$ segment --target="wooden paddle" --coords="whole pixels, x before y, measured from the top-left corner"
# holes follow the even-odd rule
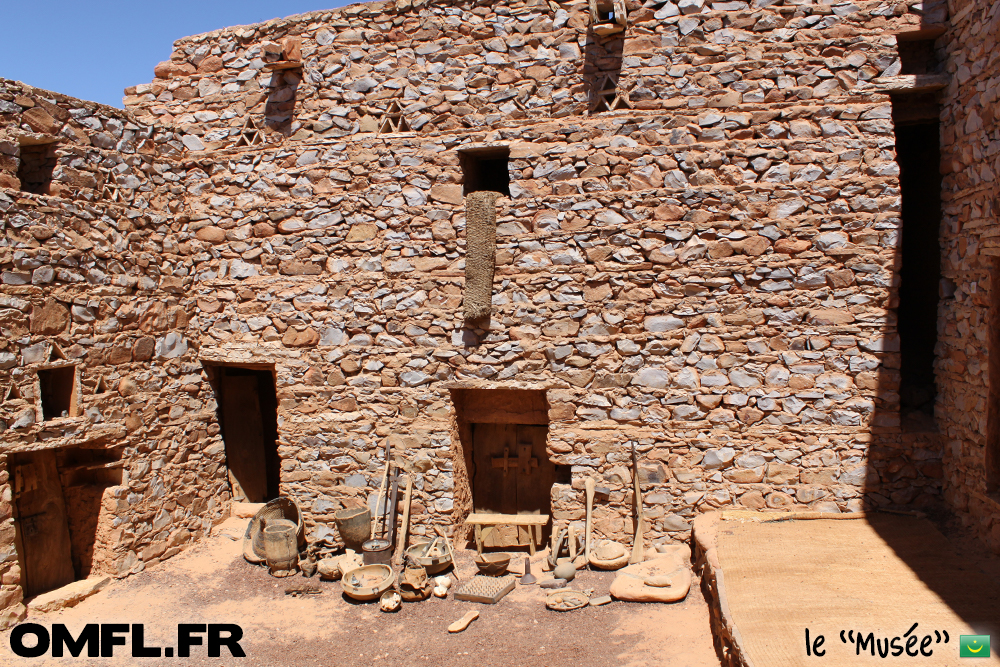
[[[629,561],[630,564],[642,563],[644,559],[644,546],[643,541],[644,523],[643,504],[640,487],[637,457],[634,441],[632,449],[634,492],[636,507],[636,529]]]
[[[384,473],[381,482],[378,495],[375,502],[375,508],[372,514],[372,522],[371,537],[374,538],[379,532],[379,520],[382,518],[382,525],[385,526],[385,519],[381,516],[387,509],[384,497],[386,486],[388,482],[391,463],[387,456]]]
[[[404,510],[401,527],[401,532],[397,544],[395,558],[397,562],[402,562],[408,531],[412,489],[412,478],[407,474],[404,501]]]

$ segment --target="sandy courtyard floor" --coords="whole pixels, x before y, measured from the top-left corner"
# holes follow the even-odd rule
[[[717,667],[707,608],[696,579],[686,600],[671,605],[617,602],[561,614],[544,608],[544,589],[519,586],[495,606],[453,600],[451,591],[447,600],[434,598],[420,603],[405,603],[399,613],[380,613],[377,603],[356,604],[343,596],[339,582],[320,582],[319,577],[272,578],[264,568],[250,565],[240,556],[241,543],[222,535],[204,540],[155,568],[116,582],[75,607],[51,613],[29,615],[28,621],[45,625],[64,623],[76,636],[87,623],[144,623],[145,646],[176,646],[178,623],[234,623],[242,626],[246,658],[234,659],[223,646],[220,658],[208,658],[205,646],[193,646],[190,658],[178,659],[176,664],[264,666],[333,665],[354,666],[389,665],[532,665],[538,667],[635,667],[658,665],[682,667]],[[0,664],[63,665],[84,661],[89,665],[151,665],[175,662],[166,658],[132,658],[130,645],[115,647],[115,658],[19,658],[11,652],[7,631],[0,647]],[[579,590],[594,588],[594,595],[605,595],[614,577],[612,572],[581,572],[571,586]],[[446,627],[473,608],[481,614],[462,634],[448,634]],[[322,594],[295,598],[284,593],[289,584],[319,583]],[[460,552],[455,576],[463,581],[476,572],[471,551]],[[533,560],[533,572],[540,575],[541,554]]]

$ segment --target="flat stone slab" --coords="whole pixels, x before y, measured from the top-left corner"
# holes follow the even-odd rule
[[[27,604],[29,612],[50,612],[74,606],[97,592],[111,582],[111,577],[104,577],[93,577],[77,581],[40,595],[36,597]]]
[[[681,545],[680,549],[670,548],[666,553],[656,554],[652,559],[623,568],[612,583],[609,592],[614,599],[642,602],[675,602],[686,598],[692,581],[692,573],[684,555],[687,549]]]
[[[231,504],[230,514],[232,518],[252,519],[258,511],[264,507],[265,503],[258,503],[238,502],[238,501]]]
[[[214,536],[224,536],[232,540],[242,540],[246,532],[249,520],[245,518],[232,517],[213,527],[211,533]]]

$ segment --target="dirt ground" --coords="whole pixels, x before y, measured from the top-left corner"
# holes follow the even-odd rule
[[[348,666],[395,665],[501,665],[634,667],[657,665],[684,667],[717,667],[707,608],[696,579],[686,600],[669,605],[619,602],[568,612],[555,612],[544,608],[544,589],[519,586],[495,606],[453,600],[453,586],[448,598],[405,604],[399,612],[381,613],[376,602],[358,604],[343,596],[339,582],[322,582],[316,577],[273,578],[264,567],[250,565],[241,556],[241,542],[227,538],[230,528],[149,571],[116,582],[75,607],[28,618],[47,627],[62,622],[76,635],[87,623],[144,623],[146,646],[176,646],[177,623],[234,623],[242,626],[246,659],[231,658],[224,647],[220,658],[208,658],[205,646],[195,646],[183,665],[297,666],[338,664]],[[582,571],[571,587],[582,591],[593,587],[595,596],[607,594],[614,573]],[[71,657],[25,659],[12,655],[7,632],[3,636],[0,664],[63,665],[77,661]],[[166,658],[132,658],[129,646],[117,647],[114,659],[86,658],[88,665],[135,665],[164,663]],[[472,551],[460,551],[454,576],[463,581],[475,573]],[[286,586],[309,582],[319,583],[323,592],[318,596],[294,597],[285,594]],[[481,616],[463,633],[448,634],[446,627],[474,608]],[[533,573],[540,575],[541,553],[533,561]],[[523,565],[523,555],[513,560]]]

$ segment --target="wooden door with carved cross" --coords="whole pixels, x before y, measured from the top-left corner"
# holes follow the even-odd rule
[[[555,465],[549,460],[546,450],[547,426],[496,423],[484,424],[472,423],[473,461],[472,489],[474,512],[509,514],[551,514],[551,489],[556,477]],[[484,533],[484,547],[508,547],[528,544],[527,527],[501,526]]]

